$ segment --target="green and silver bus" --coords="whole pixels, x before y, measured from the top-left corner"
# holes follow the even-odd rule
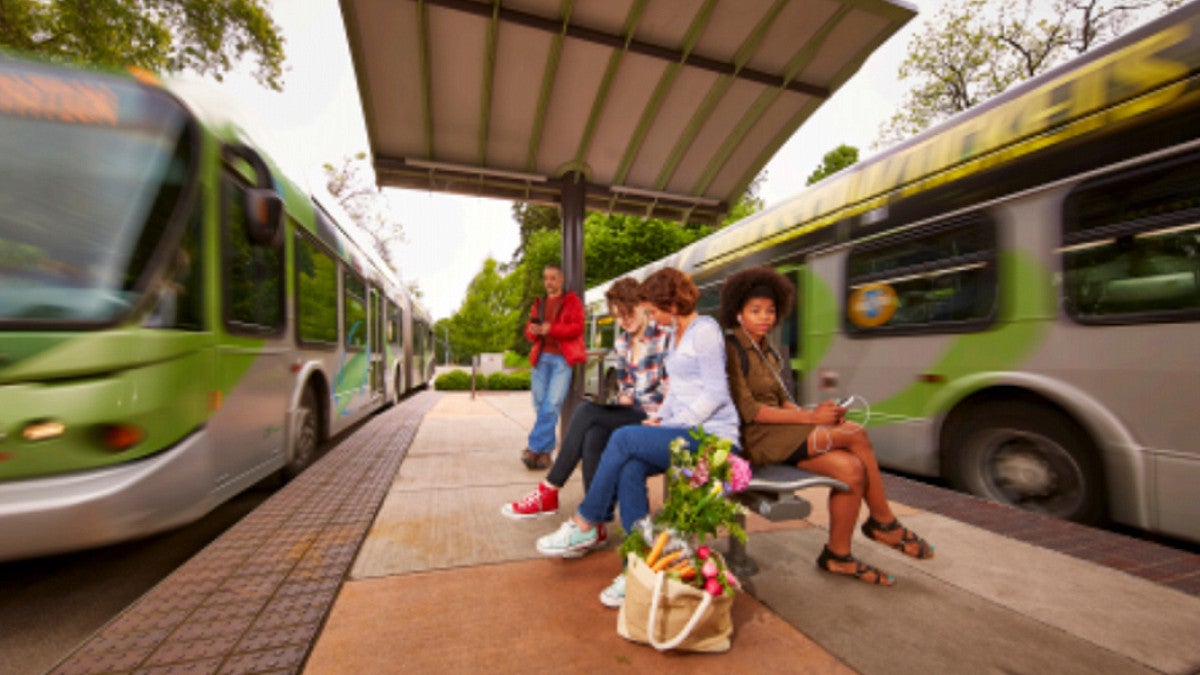
[[[774,337],[789,350],[802,403],[855,393],[870,405],[867,420],[881,465],[913,474],[944,477],[963,491],[1080,522],[1103,519],[1200,542],[1200,437],[1190,431],[1200,394],[1200,4],[1194,2],[851,168],[633,274],[640,278],[667,264],[691,273],[703,292],[700,311],[715,311],[721,281],[736,270],[765,263],[790,276],[797,287],[797,305]],[[601,314],[605,285],[590,290],[588,307]]]
[[[295,476],[317,457],[323,441],[430,380],[433,364],[429,317],[385,267],[307,194],[280,174],[216,102],[182,84],[166,86],[147,74],[101,73],[36,63],[0,54],[0,560],[70,551],[134,538],[192,521],[267,476]]]

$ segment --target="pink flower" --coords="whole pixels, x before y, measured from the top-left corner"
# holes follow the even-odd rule
[[[733,588],[740,588],[741,586],[740,582],[734,574],[730,571],[726,570],[724,574],[724,578],[727,585]]]
[[[698,547],[696,551],[696,555],[702,560],[708,560],[711,555],[711,550],[709,547],[701,545],[703,546]]]
[[[714,596],[718,596],[722,594],[724,589],[718,580],[714,578],[709,578],[705,585],[705,590],[710,594]]]
[[[719,570],[715,562],[711,558],[704,563],[701,569],[702,574],[709,579],[715,578]]]
[[[700,487],[709,481],[709,468],[706,462],[702,461],[698,462],[694,469],[691,477],[690,484],[693,487]]]
[[[747,461],[736,455],[730,455],[729,460],[731,471],[730,481],[732,490],[738,492],[746,489],[751,478],[751,469],[750,465]]]

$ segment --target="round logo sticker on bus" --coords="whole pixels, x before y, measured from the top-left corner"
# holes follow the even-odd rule
[[[848,300],[847,315],[852,323],[860,327],[876,327],[886,324],[893,316],[897,307],[897,296],[895,290],[888,284],[871,283],[860,287],[853,292]]]

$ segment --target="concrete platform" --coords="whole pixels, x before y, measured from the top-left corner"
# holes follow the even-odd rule
[[[717,655],[661,654],[616,635],[616,612],[603,607],[596,596],[621,566],[612,550],[571,561],[541,558],[533,544],[570,514],[583,496],[577,474],[563,493],[559,515],[515,522],[499,515],[500,506],[525,494],[543,474],[527,471],[517,457],[533,419],[528,393],[418,394],[374,419],[61,662],[55,673],[238,673],[549,672],[1018,673],[1195,673],[1200,664],[1200,556],[996,505],[894,476],[884,477],[896,510],[906,523],[938,546],[936,559],[918,562],[856,535],[855,554],[897,576],[895,588],[874,587],[818,571],[813,563],[826,537],[825,491],[810,491],[815,510],[808,520],[775,525],[751,516],[749,550],[762,570],[734,603],[735,633],[731,652]]]

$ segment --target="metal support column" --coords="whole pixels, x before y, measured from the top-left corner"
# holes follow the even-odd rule
[[[584,300],[584,231],[586,182],[582,174],[574,173],[563,177],[560,188],[562,229],[562,261],[565,291],[574,291],[582,300]],[[574,367],[570,387],[560,413],[560,438],[564,438],[575,408],[582,399],[585,381],[585,363]]]

